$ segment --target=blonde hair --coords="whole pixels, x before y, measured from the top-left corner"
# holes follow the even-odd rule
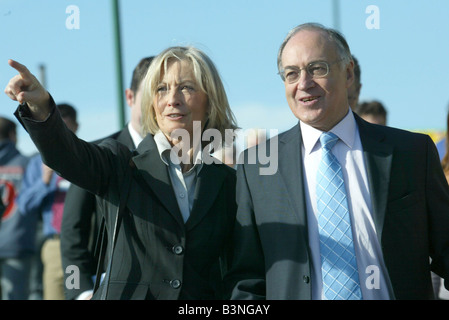
[[[149,133],[154,135],[159,129],[154,108],[154,104],[158,86],[163,75],[167,71],[168,62],[174,59],[181,61],[188,61],[192,66],[195,79],[197,83],[208,98],[208,118],[204,129],[214,128],[220,131],[224,140],[225,134],[225,129],[237,129],[235,118],[230,108],[225,90],[218,72],[215,66],[211,60],[205,53],[194,47],[169,47],[154,58],[148,70],[143,83],[143,88],[142,103],[141,107],[142,111],[142,128],[144,135]]]

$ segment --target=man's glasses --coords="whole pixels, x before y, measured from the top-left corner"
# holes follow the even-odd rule
[[[292,84],[298,81],[300,77],[302,70],[306,70],[307,74],[314,78],[319,78],[326,77],[329,73],[331,65],[336,63],[342,61],[342,59],[338,60],[329,64],[328,62],[324,61],[317,61],[309,63],[306,67],[302,68],[293,67],[289,67],[285,69],[280,71],[279,74],[282,80]]]

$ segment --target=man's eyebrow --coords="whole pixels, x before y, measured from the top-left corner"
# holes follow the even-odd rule
[[[327,62],[327,60],[323,58],[318,58],[320,59],[316,59],[311,61],[306,64],[306,66],[310,65],[312,63],[323,62]],[[296,70],[301,69],[297,66],[293,65],[288,65],[290,66],[286,66],[283,68],[284,70],[289,69],[298,69]]]
[[[299,70],[300,68],[296,66],[287,66],[283,68],[285,70],[290,69]]]

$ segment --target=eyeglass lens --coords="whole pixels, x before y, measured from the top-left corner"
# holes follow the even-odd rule
[[[309,75],[313,77],[323,77],[327,75],[329,71],[329,67],[328,63],[323,61],[318,61],[320,62],[313,62],[309,64],[304,68]],[[304,69],[294,68],[287,68],[289,69],[283,71],[284,77],[287,82],[292,83],[296,82],[299,79],[301,72]]]

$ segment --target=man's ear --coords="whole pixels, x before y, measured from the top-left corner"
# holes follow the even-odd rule
[[[346,66],[346,87],[348,88],[352,85],[355,80],[354,67],[354,62],[351,60]]]
[[[134,103],[135,95],[134,97],[134,92],[130,89],[129,88],[125,90],[125,95],[126,101],[128,105],[129,106],[131,107]]]

